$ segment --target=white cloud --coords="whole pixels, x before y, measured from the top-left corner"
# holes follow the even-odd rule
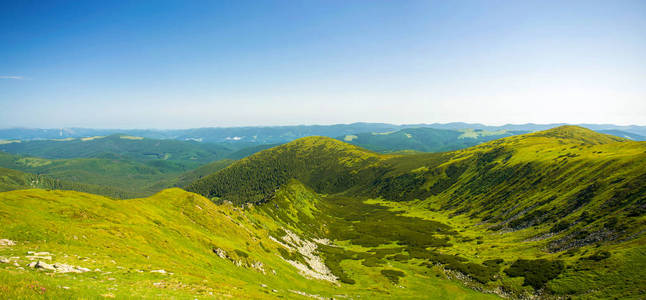
[[[19,80],[23,80],[26,79],[22,76],[0,76],[0,79],[10,79]]]

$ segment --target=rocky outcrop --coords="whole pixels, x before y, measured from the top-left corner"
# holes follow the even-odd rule
[[[291,260],[283,258],[287,262],[299,270],[304,277],[324,280],[336,283],[338,279],[324,263],[322,258],[316,255],[317,244],[311,241],[302,239],[296,234],[286,229],[285,228],[286,235],[281,238],[285,242],[280,244],[291,251],[298,251],[303,257],[306,263]],[[330,241],[322,240],[318,240],[322,243]]]
[[[57,273],[79,273],[90,272],[91,270],[87,268],[59,263],[54,264],[50,264],[40,261],[34,261],[36,262],[31,262],[28,266],[35,269],[40,269],[49,271],[53,271]]]

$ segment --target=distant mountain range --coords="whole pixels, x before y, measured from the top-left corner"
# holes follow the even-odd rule
[[[340,137],[351,134],[366,133],[377,133],[390,132],[410,128],[427,128],[455,130],[473,129],[491,131],[512,131],[531,132],[553,128],[567,124],[563,123],[547,124],[510,124],[499,126],[492,126],[475,123],[465,123],[458,122],[442,124],[437,123],[429,124],[412,124],[400,125],[381,123],[360,123],[329,125],[266,126],[262,127],[222,127],[162,130],[152,129],[101,129],[79,128],[46,129],[18,128],[0,129],[0,140],[24,140],[76,138],[113,135],[117,133],[148,138],[163,139],[191,140],[203,142],[220,143],[249,146],[263,144],[281,144],[301,137],[312,136]],[[628,125],[629,126],[606,124],[576,124],[597,131],[612,131],[612,134],[639,140],[644,140],[646,135],[646,126]]]

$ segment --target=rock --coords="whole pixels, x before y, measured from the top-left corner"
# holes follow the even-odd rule
[[[6,258],[2,257],[0,257],[0,263],[10,263],[10,260]]]
[[[264,266],[262,262],[257,261],[253,263],[252,262],[251,267],[252,267],[257,270],[258,270],[264,274],[265,273]]]
[[[38,261],[35,265],[34,267],[38,269],[50,270],[51,271],[56,271],[56,268],[52,265],[45,263],[41,261]]]
[[[73,266],[65,264],[54,264],[54,268],[55,268],[57,273],[82,273],[82,271]]]
[[[38,262],[32,262],[27,265],[31,268],[35,268],[35,267],[37,263]]]
[[[213,251],[215,253],[221,258],[227,259],[225,258],[227,258],[227,254],[225,250],[218,248],[214,248]]]
[[[165,270],[161,269],[159,270],[153,270],[149,272],[154,273],[166,274],[167,272]]]
[[[16,242],[8,239],[0,239],[0,246],[12,246],[16,245]]]
[[[70,287],[64,286],[61,288],[66,289],[70,289]]]

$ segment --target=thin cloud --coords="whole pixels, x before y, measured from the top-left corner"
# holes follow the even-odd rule
[[[0,79],[10,79],[19,80],[23,80],[26,79],[22,76],[0,76]]]

